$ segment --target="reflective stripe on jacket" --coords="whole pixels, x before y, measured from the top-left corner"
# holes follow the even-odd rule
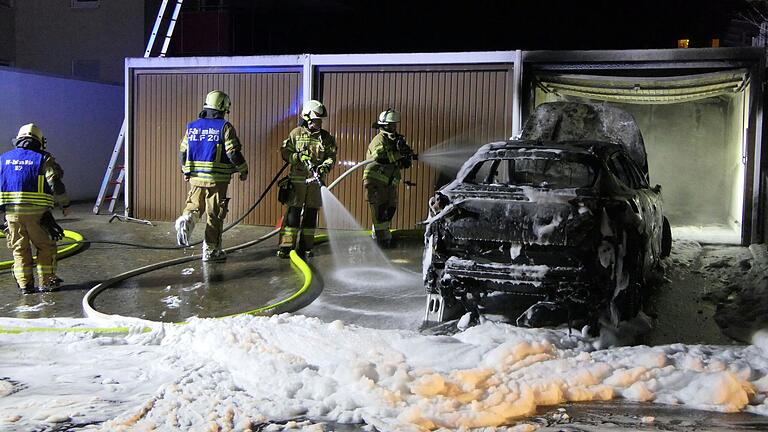
[[[223,129],[228,120],[224,119],[214,119],[202,118],[188,123],[186,134],[187,149],[185,162],[183,168],[184,173],[193,178],[198,178],[215,182],[229,182],[232,173],[236,172],[236,168],[232,163],[226,153],[223,140]]]
[[[21,148],[17,148],[0,155],[0,207],[9,204],[28,204],[46,207],[53,207],[54,203],[53,193],[45,178],[43,167],[47,153]]]

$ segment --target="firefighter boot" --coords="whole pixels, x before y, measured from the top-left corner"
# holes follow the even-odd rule
[[[372,230],[372,237],[378,245],[382,248],[388,248],[393,246],[393,240],[392,235],[388,227],[377,226],[375,223]]]
[[[44,277],[41,282],[40,291],[45,292],[51,292],[56,290],[60,287],[63,280],[55,275],[49,275]]]
[[[175,227],[177,234],[177,244],[180,246],[189,246],[189,241],[191,233],[194,228],[196,220],[195,219],[195,215],[190,213],[183,213],[175,222]]]
[[[24,286],[19,286],[20,293],[23,294],[32,294],[38,292],[38,291],[34,285],[34,283],[30,283]]]
[[[219,247],[211,247],[204,243],[203,247],[203,251],[202,260],[207,262],[210,261],[226,261],[226,253]]]

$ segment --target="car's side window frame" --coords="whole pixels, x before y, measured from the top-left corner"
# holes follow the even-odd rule
[[[625,154],[622,159],[625,159],[625,163],[628,167],[631,172],[635,182],[637,185],[636,189],[646,189],[650,188],[645,176],[641,172],[638,166],[631,157]]]
[[[636,189],[631,173],[628,173],[625,164],[621,160],[622,153],[620,151],[616,151],[608,156],[607,165],[610,172],[623,184],[627,187],[630,188]]]

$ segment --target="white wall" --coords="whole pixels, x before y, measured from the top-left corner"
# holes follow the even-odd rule
[[[64,182],[72,200],[95,200],[121,125],[124,113],[124,95],[122,86],[49,76],[8,68],[0,68],[0,93],[3,99],[0,105],[0,151],[6,151],[11,148],[12,141],[21,125],[32,122],[40,126],[48,141],[47,148],[62,166],[65,172]]]

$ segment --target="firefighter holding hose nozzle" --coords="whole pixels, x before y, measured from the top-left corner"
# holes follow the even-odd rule
[[[397,133],[397,127],[401,117],[400,113],[390,107],[379,114],[377,121],[371,126],[380,132],[374,137],[369,145],[366,158],[375,160],[365,167],[363,178],[373,223],[372,237],[382,246],[387,247],[392,245],[392,239],[390,229],[392,220],[396,211],[398,202],[398,184],[401,179],[401,170],[410,168],[417,156],[406,142],[404,136]]]
[[[318,209],[322,206],[321,188],[325,183],[326,176],[336,162],[337,148],[335,138],[322,127],[323,118],[327,117],[326,107],[318,100],[308,100],[302,110],[300,125],[291,131],[288,138],[281,144],[281,157],[290,164],[289,176],[280,181],[279,199],[287,208],[282,224],[277,255],[282,258],[288,258],[290,250],[296,249],[298,254],[305,258],[309,257],[313,248]]]

